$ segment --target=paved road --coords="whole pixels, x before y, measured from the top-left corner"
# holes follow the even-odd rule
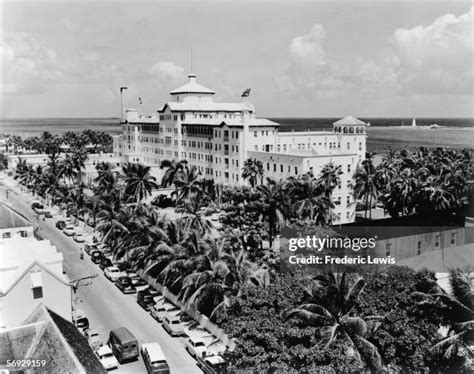
[[[91,262],[88,255],[84,255],[84,260],[80,260],[79,251],[80,245],[54,227],[57,218],[38,222],[40,235],[50,240],[64,256],[64,269],[71,280],[91,275],[98,274],[97,278],[92,279],[92,284],[78,288],[75,300],[78,308],[84,310],[93,328],[97,329],[103,342],[107,341],[109,330],[119,327],[125,326],[136,336],[140,343],[149,342],[157,342],[161,345],[169,363],[171,373],[186,374],[201,373],[195,362],[184,348],[184,338],[173,338],[145,311],[136,302],[136,295],[124,295],[109,281],[104,276],[100,268]],[[10,189],[8,199],[13,206],[33,222],[35,222],[34,213],[31,209],[31,195]],[[114,373],[143,373],[147,371],[141,359],[137,361],[121,365]],[[0,190],[0,198],[5,199],[6,195],[5,191],[7,187],[2,183]]]

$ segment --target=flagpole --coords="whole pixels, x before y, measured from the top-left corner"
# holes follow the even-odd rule
[[[121,116],[120,118],[122,123],[124,119],[124,113],[123,96],[123,90],[125,90],[128,88],[124,86],[120,87],[121,106]]]

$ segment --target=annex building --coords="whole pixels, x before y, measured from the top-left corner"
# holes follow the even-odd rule
[[[366,153],[366,124],[350,115],[334,123],[332,131],[302,132],[280,132],[278,123],[270,120],[256,117],[254,106],[244,97],[241,102],[218,102],[214,100],[215,91],[197,83],[196,75],[189,74],[187,83],[171,91],[169,100],[152,115],[143,115],[132,109],[126,110],[121,126],[122,134],[114,136],[114,155],[121,158],[126,162],[141,163],[155,168],[155,172],[163,160],[186,160],[200,171],[203,177],[225,185],[237,185],[247,183],[241,177],[244,161],[249,158],[255,158],[263,163],[266,176],[277,180],[291,176],[296,177],[310,172],[317,176],[323,167],[331,162],[342,167],[341,183],[334,192],[333,197],[335,205],[335,224],[354,222],[356,205],[352,191],[353,174]]]

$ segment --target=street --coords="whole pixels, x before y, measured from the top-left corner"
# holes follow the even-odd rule
[[[84,286],[79,287],[74,297],[77,308],[82,309],[89,319],[90,327],[96,329],[99,333],[102,341],[105,345],[110,330],[123,326],[128,328],[140,343],[151,342],[159,342],[167,358],[171,373],[187,374],[201,372],[194,360],[184,348],[184,338],[172,338],[151,316],[136,303],[136,294],[125,295],[111,282],[105,278],[100,268],[92,263],[88,255],[84,254],[84,259],[80,260],[80,247],[84,245],[76,243],[72,238],[66,236],[54,226],[58,216],[36,223],[35,214],[30,206],[33,199],[29,193],[20,192],[18,188],[11,189],[1,181],[0,199],[6,200],[34,224],[39,226],[38,235],[50,240],[64,256],[64,271],[72,281],[80,278],[97,274],[98,277],[81,282]],[[137,361],[120,365],[116,373],[145,373],[146,369],[141,358]],[[6,188],[10,189],[7,197]]]

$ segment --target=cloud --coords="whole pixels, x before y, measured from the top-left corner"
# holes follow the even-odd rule
[[[443,15],[427,26],[417,26],[410,29],[396,29],[388,39],[389,44],[393,49],[400,84],[405,90],[420,93],[431,93],[472,94],[473,84],[473,66],[474,46],[473,41],[474,19],[474,6],[468,12],[458,17],[451,14]]]
[[[334,59],[328,54],[325,45],[327,36],[323,26],[319,24],[314,24],[308,33],[292,38],[288,49],[288,63],[280,75],[276,77],[276,84],[279,92],[289,91],[301,97],[313,98],[323,96],[341,96],[346,93],[351,92],[375,96],[381,92],[402,95],[438,94],[472,95],[474,83],[473,63],[474,49],[473,37],[474,23],[474,8],[459,17],[449,14],[443,15],[426,26],[418,26],[408,29],[396,29],[387,39],[387,44],[381,47],[375,58],[364,56],[350,56],[346,62]]]
[[[185,75],[185,70],[180,66],[168,61],[159,61],[149,68],[147,72],[149,73],[151,77],[166,81],[172,83],[179,83],[184,81]]]
[[[66,18],[62,18],[60,22],[63,27],[69,31],[74,32],[78,30],[78,25],[69,18],[65,17]]]
[[[315,23],[307,34],[294,37],[290,43],[288,50],[289,56],[289,62],[281,75],[277,76],[276,81],[277,86],[280,91],[294,91],[303,96],[311,96],[320,94],[329,95],[335,94],[344,84],[339,75],[337,67],[328,63],[326,50],[324,44],[326,40],[326,33],[323,26]]]
[[[25,33],[16,33],[6,38],[0,44],[0,54],[2,65],[2,80],[0,83],[0,92],[5,93],[39,93],[44,92],[48,85],[62,78],[63,73],[57,61],[57,53],[53,50],[42,46],[37,39]]]

